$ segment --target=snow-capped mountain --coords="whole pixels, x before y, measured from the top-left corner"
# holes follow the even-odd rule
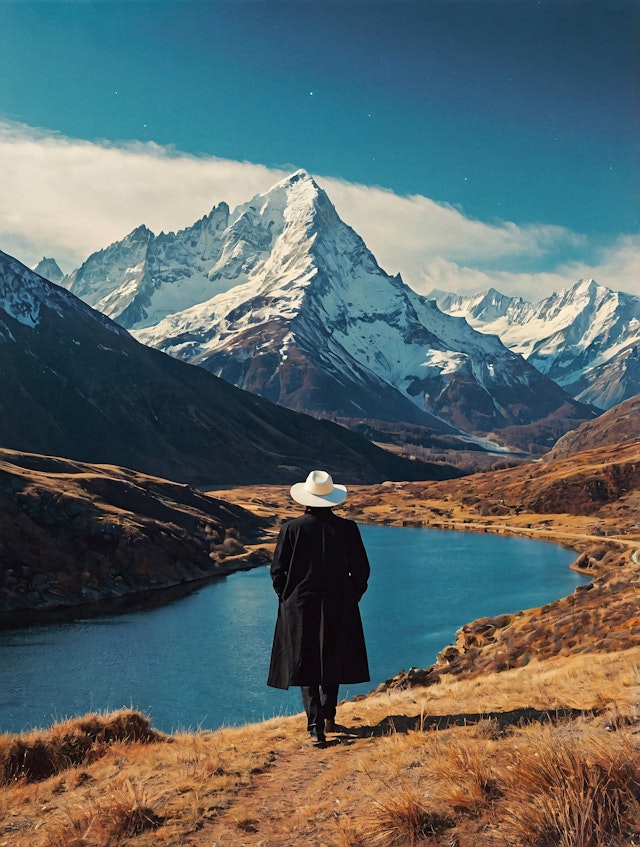
[[[155,235],[144,226],[140,226],[121,241],[90,256],[84,264],[64,279],[62,284],[78,297],[129,329],[152,326],[168,315],[204,301],[236,284],[247,273],[255,259],[259,243],[243,240],[242,222],[229,232],[230,217],[228,205],[222,203],[194,225],[177,233]]]
[[[329,467],[336,475],[360,482],[400,479],[439,478],[451,475],[450,470],[396,457],[340,426],[277,407],[261,398],[239,390],[211,374],[138,343],[126,330],[67,291],[36,274],[12,257],[0,252],[0,360],[2,364],[2,390],[0,394],[0,445],[7,448],[100,463],[117,464],[182,481],[226,484],[237,482],[290,482],[304,477],[311,467]]]
[[[57,262],[54,258],[43,257],[38,264],[34,267],[34,271],[42,277],[54,283],[59,283],[63,280],[64,275]]]
[[[230,213],[223,203],[188,230],[156,237],[142,226],[124,240],[89,258],[68,280],[69,288],[131,329],[145,343],[211,371],[230,382],[285,406],[352,423],[365,420],[388,423],[387,430],[399,422],[440,432],[461,431],[484,434],[507,427],[538,426],[538,433],[525,441],[548,445],[562,432],[590,416],[592,411],[572,401],[560,388],[496,339],[475,331],[465,321],[442,313],[434,302],[417,294],[399,278],[384,273],[358,234],[341,220],[326,194],[305,171],[299,171]],[[510,431],[511,444],[519,443],[515,430]]]
[[[91,309],[78,298],[70,296],[68,292],[23,265],[17,260],[0,251],[0,341],[17,343],[15,336],[17,324],[32,330],[41,328],[49,323],[52,315],[68,318],[70,325],[76,319],[89,317],[98,325],[118,336],[128,336],[127,332],[120,326],[102,314]]]
[[[569,288],[536,303],[530,303],[520,298],[510,298],[492,289],[469,297],[432,292],[442,310],[451,315],[466,318],[473,327],[485,333],[498,335],[506,346],[522,355],[539,370],[553,379],[579,400],[606,409],[640,392],[640,298],[626,293],[613,291],[591,279],[584,279]]]

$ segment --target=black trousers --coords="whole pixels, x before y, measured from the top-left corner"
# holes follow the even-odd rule
[[[307,717],[308,731],[315,727],[322,730],[325,719],[335,719],[338,696],[338,685],[324,685],[316,684],[308,686],[301,686],[302,698],[303,704]]]

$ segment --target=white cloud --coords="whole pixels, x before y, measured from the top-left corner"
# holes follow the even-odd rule
[[[621,236],[611,245],[602,250],[597,264],[590,265],[577,263],[566,266],[565,270],[574,274],[575,278],[593,278],[605,285],[616,290],[622,290],[640,296],[640,234]]]
[[[268,189],[287,173],[254,164],[185,154],[150,143],[134,143],[118,146],[77,140],[18,124],[0,123],[0,172],[4,175],[0,202],[0,248],[32,266],[44,255],[55,257],[67,272],[78,265],[91,253],[119,239],[142,223],[155,232],[176,230],[188,226],[223,200],[233,207]],[[459,209],[419,196],[402,197],[384,189],[318,177],[340,214],[364,239],[384,269],[391,273],[400,272],[407,283],[425,293],[433,287],[469,293],[491,286],[535,300],[588,275],[607,285],[639,293],[638,239],[626,237],[607,250],[598,266],[566,264],[549,273],[520,274],[503,271],[510,261],[542,261],[546,255],[575,250],[585,242],[582,236],[560,227],[537,224],[518,226],[509,222],[487,223],[467,218]]]
[[[582,237],[561,227],[540,225],[521,227],[507,221],[492,225],[469,218],[452,206],[441,204],[420,195],[402,197],[384,189],[351,184],[336,180],[318,179],[328,193],[342,217],[358,231],[385,269],[394,273],[402,268],[403,276],[407,273],[407,268],[416,273],[429,261],[443,256],[452,261],[472,261],[481,262],[513,256],[541,257],[561,244],[574,247],[583,242]]]
[[[570,287],[580,279],[594,279],[601,284],[614,290],[619,290],[640,296],[640,236],[623,235],[613,244],[601,251],[598,261],[592,263],[576,262],[561,264],[553,272],[513,273],[502,271],[487,271],[463,265],[438,257],[427,263],[411,286],[421,293],[427,294],[434,288],[462,294],[473,294],[491,287],[511,296],[520,296],[535,303],[554,292]]]
[[[541,299],[556,290],[564,288],[576,281],[555,273],[516,274],[503,271],[486,271],[462,265],[440,258],[436,258],[429,262],[422,271],[420,280],[412,285],[420,293],[427,294],[434,288],[466,295],[470,295],[491,288],[495,288],[503,293],[533,301]]]
[[[193,223],[223,199],[233,206],[268,188],[283,175],[259,165],[178,154],[153,144],[134,144],[118,147],[75,140],[11,124],[0,124],[0,172],[4,175],[0,199],[0,248],[31,266],[44,255],[53,256],[69,270],[78,265],[90,254],[123,237],[141,223],[155,232],[177,230]]]

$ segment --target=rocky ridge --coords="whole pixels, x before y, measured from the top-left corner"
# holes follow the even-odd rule
[[[126,608],[125,600],[134,605],[167,600],[166,589],[187,591],[204,582],[237,570],[266,562],[264,543],[265,522],[246,510],[183,485],[114,466],[96,466],[57,458],[0,449],[0,628],[19,626],[60,615],[89,614]]]
[[[640,395],[636,395],[612,408],[597,418],[562,436],[545,456],[545,461],[565,458],[577,452],[598,447],[611,446],[629,441],[637,441],[640,437]]]
[[[107,462],[188,483],[294,482],[314,467],[326,467],[362,482],[448,474],[448,469],[397,458],[337,424],[294,413],[234,387],[211,374],[138,343],[127,331],[65,290],[39,276],[14,259],[0,252],[0,353],[4,389],[0,395],[0,445],[17,450],[67,457],[93,463]]]
[[[474,331],[467,322],[442,313],[434,302],[413,292],[399,277],[386,274],[360,236],[339,217],[328,196],[306,172],[300,170],[231,212],[222,204],[187,230],[156,236],[143,226],[89,259],[64,281],[69,289],[131,330],[140,341],[197,365],[235,385],[283,406],[372,431],[376,440],[403,442],[411,427],[420,428],[422,441],[435,437],[467,447],[470,433],[477,449],[484,449],[477,436],[487,436],[516,449],[546,449],[558,435],[593,415],[594,410],[578,402],[495,338]],[[508,439],[500,437],[509,426]]]

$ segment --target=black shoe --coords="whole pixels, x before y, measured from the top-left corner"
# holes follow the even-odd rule
[[[325,743],[326,739],[325,735],[323,731],[319,730],[315,727],[312,727],[309,731],[310,737],[313,743]]]

